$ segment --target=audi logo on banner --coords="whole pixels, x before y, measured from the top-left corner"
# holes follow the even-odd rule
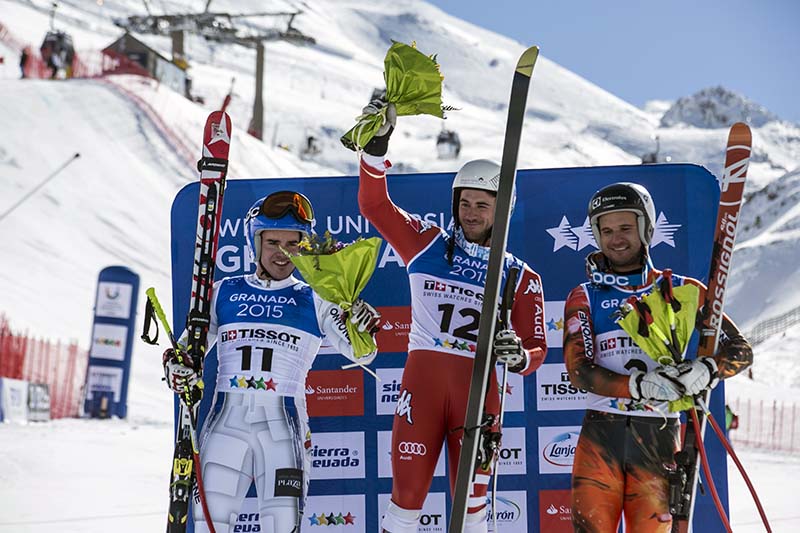
[[[411,442],[401,442],[398,446],[398,451],[402,454],[420,455],[421,456],[426,454],[427,450],[425,445],[421,443]]]

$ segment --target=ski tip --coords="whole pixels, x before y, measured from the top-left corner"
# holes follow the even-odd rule
[[[743,145],[750,146],[752,142],[752,135],[750,127],[746,124],[742,122],[737,122],[732,125],[729,132],[729,140],[728,144]]]
[[[538,57],[539,51],[539,47],[534,45],[526,49],[522,54],[517,62],[516,71],[517,72],[526,76],[531,77],[535,63]]]

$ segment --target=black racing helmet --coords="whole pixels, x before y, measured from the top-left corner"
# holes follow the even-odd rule
[[[602,215],[615,212],[631,212],[636,213],[639,236],[646,250],[652,240],[656,219],[655,207],[650,194],[642,185],[630,182],[619,182],[605,187],[596,192],[590,200],[588,208],[588,216],[595,241],[599,247],[600,240],[599,219]]]

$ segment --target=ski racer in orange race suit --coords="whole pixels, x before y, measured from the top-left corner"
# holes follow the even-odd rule
[[[392,202],[387,192],[385,156],[394,123],[393,104],[389,104],[388,119],[376,137],[365,147],[360,166],[359,206],[362,213],[399,254],[406,266],[410,281],[412,322],[409,337],[409,352],[402,379],[401,392],[393,421],[392,440],[393,487],[391,501],[382,523],[383,530],[392,533],[416,533],[421,509],[428,492],[443,442],[447,440],[451,493],[457,470],[476,345],[500,167],[489,160],[469,161],[459,171],[453,183],[453,233],[415,218]],[[529,265],[507,253],[504,268],[504,281],[510,266],[520,268],[511,315],[511,328],[497,332],[492,346],[499,362],[508,364],[510,371],[528,375],[540,366],[546,355],[544,304],[541,278]],[[471,488],[464,532],[487,532],[486,495],[492,466],[479,470]],[[484,413],[498,415],[499,395],[493,368]],[[387,103],[378,98],[364,109],[364,113],[375,113]],[[492,431],[500,431],[496,417]]]
[[[663,274],[651,266],[647,249],[654,231],[655,209],[649,193],[643,186],[631,183],[617,183],[601,189],[590,201],[588,214],[595,239],[600,249],[587,257],[587,271],[591,280],[572,289],[565,303],[564,357],[571,382],[574,386],[588,391],[588,405],[574,459],[572,475],[572,520],[576,532],[615,533],[623,513],[627,531],[642,533],[671,531],[672,517],[669,510],[668,469],[674,467],[674,453],[680,448],[679,413],[668,412],[668,402],[689,394],[693,396],[742,371],[752,363],[752,348],[731,320],[724,316],[718,353],[713,357],[702,357],[662,367],[640,349],[615,321],[614,310],[631,295],[644,295],[655,289]],[[672,285],[694,284],[700,288],[699,303],[703,303],[706,289],[698,280],[672,274]]]

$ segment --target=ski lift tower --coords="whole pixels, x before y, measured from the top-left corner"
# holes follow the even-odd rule
[[[298,45],[315,44],[315,40],[293,27],[294,18],[303,12],[263,12],[234,14],[208,11],[212,0],[208,0],[203,13],[194,13],[153,15],[146,0],[144,0],[147,15],[136,15],[121,19],[114,19],[114,24],[130,32],[168,36],[172,39],[173,63],[186,66],[184,47],[184,33],[189,32],[203,37],[207,40],[223,43],[232,43],[256,49],[256,87],[252,118],[248,132],[259,139],[263,138],[263,80],[264,42],[278,40],[282,40]],[[289,17],[285,30],[255,30],[251,25],[246,32],[233,24],[235,20],[254,17]]]
[[[281,31],[275,30],[255,34],[247,36],[239,35],[225,41],[234,42],[241,45],[256,49],[255,89],[252,118],[248,127],[248,133],[263,141],[263,115],[264,111],[263,100],[264,49],[264,43],[269,41],[282,40],[299,46],[304,45],[312,45],[316,43],[314,38],[304,34],[292,26],[294,19],[300,12],[289,14],[289,21],[285,30]]]

